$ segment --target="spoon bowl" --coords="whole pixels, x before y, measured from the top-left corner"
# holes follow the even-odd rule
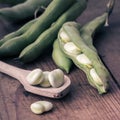
[[[25,90],[32,93],[42,96],[53,98],[61,98],[63,97],[69,92],[71,83],[70,79],[65,74],[64,77],[64,83],[61,87],[57,88],[50,87],[48,88],[44,88],[36,86],[33,86],[28,83],[26,79],[27,75],[32,71],[22,69],[8,64],[4,62],[0,61],[0,72],[3,73],[4,73],[18,80],[19,80],[19,82],[23,85]]]

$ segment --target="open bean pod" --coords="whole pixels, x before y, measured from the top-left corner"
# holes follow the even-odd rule
[[[59,33],[58,37],[60,46],[63,51],[74,63],[77,67],[81,69],[85,72],[87,77],[90,84],[98,90],[100,94],[105,93],[107,92],[109,85],[108,86],[109,75],[110,77],[109,73],[100,59],[98,55],[96,50],[90,49],[92,48],[88,46],[81,36],[78,28],[76,28],[73,24],[69,22],[64,24],[59,32]],[[64,40],[64,35],[68,36],[69,39],[67,40],[68,41]],[[91,45],[92,47],[92,44]]]

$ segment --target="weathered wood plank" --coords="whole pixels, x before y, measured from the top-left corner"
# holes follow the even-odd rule
[[[14,113],[16,113],[15,98],[15,92],[17,88],[17,86],[20,84],[16,83],[18,82],[12,79],[13,78],[8,77],[5,75],[0,73],[0,118],[1,116],[0,120],[12,120],[11,118],[15,119],[14,120],[16,119],[16,114]]]
[[[24,89],[21,85],[14,87],[18,90],[12,92],[15,94],[14,102],[13,106],[16,107],[16,115],[18,120],[27,120],[28,116],[30,120],[34,119],[39,120],[39,119],[44,120],[44,119],[65,120],[63,119],[72,120],[78,119],[87,120],[92,120],[96,119],[101,120],[101,119],[106,120],[112,120],[113,118],[116,120],[120,118],[119,114],[120,112],[120,101],[119,103],[120,95],[119,97],[120,92],[118,88],[112,79],[110,80],[111,86],[109,93],[106,94],[102,96],[98,94],[96,90],[91,87],[88,83],[84,73],[75,67],[71,72],[69,75],[72,81],[71,91],[67,96],[62,99],[58,100],[55,100],[31,94],[32,93],[26,94]],[[44,115],[34,115],[30,110],[30,104],[39,100],[46,100],[50,101],[54,104],[54,108],[51,112],[43,114]],[[46,70],[51,70],[56,67],[49,56],[45,57],[43,57],[43,61],[39,60],[34,64],[36,65],[31,67],[33,68],[39,67],[42,69]],[[5,76],[5,78],[8,78],[7,83],[13,81],[12,84],[16,84],[14,79],[13,79],[9,77]],[[5,89],[9,89],[11,85],[8,84],[8,86],[6,85]],[[9,111],[10,108],[8,106],[8,113],[12,111]],[[45,62],[47,65],[42,66]],[[30,67],[25,66],[24,65],[27,69]],[[9,91],[8,93],[8,97],[10,95]]]

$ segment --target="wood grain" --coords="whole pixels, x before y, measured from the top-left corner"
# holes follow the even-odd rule
[[[0,120],[53,120],[109,120],[120,120],[120,71],[120,43],[120,16],[119,18],[120,12],[119,10],[120,6],[119,0],[116,0],[116,4],[113,13],[110,18],[110,26],[106,28],[95,36],[94,43],[100,55],[102,60],[109,70],[111,74],[110,85],[110,89],[108,93],[103,95],[99,95],[97,91],[88,84],[87,79],[84,73],[80,70],[74,66],[69,75],[68,75],[72,81],[71,91],[68,95],[61,99],[57,100],[39,96],[26,92],[21,84],[16,80],[4,74],[0,73]],[[51,51],[49,51],[32,63],[27,64],[23,64],[16,60],[10,59],[4,61],[15,66],[26,69],[31,70],[37,67],[41,68],[43,70],[53,70],[57,67],[52,60],[51,55]],[[77,20],[79,23],[83,24],[97,16],[101,14],[104,10],[107,0],[101,0],[98,4],[98,0],[90,0],[88,4],[88,8],[86,10]],[[37,115],[33,114],[30,110],[30,104],[39,100],[46,100],[52,102],[54,106],[53,110],[47,113],[41,115]],[[20,26],[12,24],[6,23],[0,19],[0,33],[0,39],[6,34],[18,28]]]

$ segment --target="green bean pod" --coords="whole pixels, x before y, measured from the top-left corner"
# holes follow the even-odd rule
[[[96,51],[95,47],[93,45],[93,40],[94,34],[102,28],[106,26],[107,24],[108,26],[108,18],[112,12],[115,2],[115,0],[109,0],[108,4],[107,5],[105,13],[104,13],[100,16],[97,17],[84,25],[82,26],[84,27],[80,28],[80,32],[81,36],[89,47],[94,50]]]
[[[52,58],[53,60],[57,66],[68,73],[69,73],[70,69],[71,69],[72,63],[71,59],[70,59],[67,57],[66,56],[62,51],[59,46],[59,43],[57,39],[54,41],[52,55]]]
[[[31,44],[24,49],[23,50],[20,54],[20,57],[19,55],[20,60],[26,63],[26,62],[30,62],[34,60],[40,56],[46,48],[51,47],[54,41],[57,37],[57,35],[59,30],[63,24],[64,23],[71,20],[75,20],[85,9],[86,8],[87,4],[86,0],[80,0],[79,2],[75,2],[66,12],[62,14],[56,22],[48,29],[41,34],[36,41]],[[40,52],[37,52],[38,51]]]
[[[77,67],[81,69],[85,72],[88,79],[88,81],[91,85],[97,89],[100,94],[105,93],[106,93],[109,87],[108,82],[110,76],[108,70],[107,70],[102,62],[99,57],[96,51],[92,50],[86,43],[81,36],[78,29],[71,24],[69,23],[65,23],[62,27],[59,33],[58,37],[60,46],[63,51],[74,63]],[[71,42],[76,46],[76,47],[74,51],[72,50],[74,52],[71,52],[66,49],[66,45]],[[62,35],[61,37],[61,34],[63,32],[68,36],[69,40],[68,42],[65,42]],[[92,74],[93,72],[94,70],[94,74]]]
[[[93,45],[93,39],[95,32],[100,30],[100,29],[104,27],[106,20],[106,19],[108,15],[108,13],[105,13],[100,16],[92,20],[84,25],[83,26],[79,31],[80,31],[81,36],[84,40],[87,45],[93,50],[96,51],[96,49]]]
[[[32,17],[34,17],[34,15],[35,11],[39,8],[40,11],[42,6],[47,7],[48,5],[52,0],[28,0],[24,2],[16,5],[12,7],[8,7],[2,8],[0,10],[0,16],[9,21],[14,22],[18,22],[22,20],[28,19]]]
[[[37,17],[36,19],[34,19],[28,22],[16,31],[15,31],[4,36],[0,41],[0,47],[2,45],[7,41],[11,40],[11,39],[19,36],[25,33],[31,26],[32,25],[37,21]]]
[[[65,0],[67,1],[61,0],[53,0],[46,9],[42,15],[38,18],[37,22],[34,23],[25,33],[6,42],[0,47],[0,55],[1,59],[3,57],[18,56],[21,51],[27,46],[36,40],[39,35],[44,31],[50,27],[52,23],[56,21],[56,19],[64,13],[75,1],[73,0]],[[63,5],[64,4],[66,5]]]

